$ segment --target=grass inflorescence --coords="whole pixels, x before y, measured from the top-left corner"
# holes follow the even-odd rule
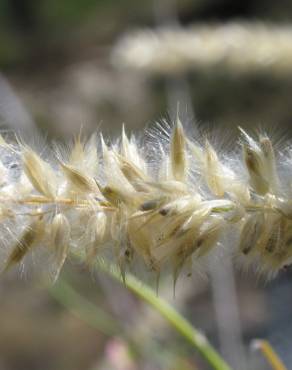
[[[115,261],[124,278],[128,269],[132,271],[143,269],[153,273],[159,281],[160,274],[166,271],[172,273],[175,282],[181,272],[190,275],[200,263],[204,264],[216,254],[224,258],[224,253],[232,253],[238,265],[249,266],[266,275],[272,275],[292,262],[292,209],[291,192],[292,166],[289,147],[276,154],[269,136],[261,132],[255,138],[240,128],[240,139],[234,150],[224,153],[216,149],[205,134],[199,140],[186,134],[178,117],[172,128],[166,125],[159,125],[142,139],[133,135],[129,138],[123,129],[120,138],[108,146],[102,136],[93,135],[89,140],[82,139],[80,134],[66,150],[53,144],[51,151],[45,158],[19,139],[16,145],[1,138],[0,145],[1,160],[0,165],[0,220],[2,267],[5,271],[16,265],[23,271],[29,262],[56,280],[68,255],[73,250],[82,250],[90,267],[98,259]]]

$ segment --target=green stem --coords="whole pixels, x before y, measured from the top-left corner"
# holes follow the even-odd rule
[[[190,344],[194,346],[211,367],[215,370],[232,370],[230,366],[226,363],[218,353],[212,346],[204,335],[194,327],[170,305],[164,300],[156,295],[154,291],[132,275],[127,273],[124,283],[133,293],[156,309]],[[103,271],[111,275],[115,279],[122,283],[124,282],[119,271],[114,268],[108,268],[104,266],[100,266]]]
[[[96,263],[96,269],[108,274],[116,280],[123,284],[136,295],[154,308],[173,326],[175,330],[183,336],[202,356],[211,367],[215,370],[232,370],[231,368],[224,360],[208,341],[208,339],[199,331],[190,324],[186,319],[164,300],[156,295],[156,294],[152,289],[129,273],[128,272],[124,280],[119,269],[113,265],[110,266],[103,263]],[[73,253],[78,260],[84,260],[84,255],[77,253]]]
[[[134,356],[147,356],[153,358],[164,367],[169,365],[171,361],[175,362],[182,361],[181,368],[184,369],[183,362],[179,356],[175,355],[173,350],[168,349],[167,353],[164,348],[162,351],[158,343],[149,341],[144,342],[143,348],[141,345],[141,338],[134,338],[131,334],[126,332],[124,328],[113,317],[78,293],[66,280],[60,278],[57,283],[49,288],[50,294],[61,304],[73,314],[85,322],[92,327],[96,328],[100,332],[109,337],[116,336],[123,338],[127,344],[129,349]]]

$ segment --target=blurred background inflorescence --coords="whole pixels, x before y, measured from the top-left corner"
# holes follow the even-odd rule
[[[115,1],[111,0],[0,0],[0,119],[4,131],[21,131],[25,137],[37,137],[40,132],[51,140],[65,141],[82,131],[84,135],[101,130],[108,139],[118,137],[124,122],[128,131],[138,133],[165,117],[170,121],[175,118],[179,101],[181,120],[189,127],[199,123],[203,130],[210,130],[219,148],[238,138],[237,125],[253,133],[258,128],[269,133],[276,143],[291,139],[292,45],[292,2],[287,0],[281,2],[258,0],[235,1],[229,0],[157,0],[141,2],[130,0]],[[102,273],[88,273],[81,264],[71,260],[61,275],[75,287],[76,293],[64,283],[50,291],[36,283],[12,274],[1,277],[0,329],[0,370],[36,369],[82,369],[145,370],[208,369],[197,354],[180,338],[173,333],[159,316],[125,289]],[[159,295],[167,299],[197,327],[202,330],[227,361],[237,370],[268,370],[271,366],[250,348],[252,339],[259,337],[269,340],[288,367],[292,365],[291,274],[289,269],[269,283],[252,274],[243,274],[233,270],[232,260],[210,267],[207,279],[195,276],[178,281],[174,299],[170,280],[161,281]],[[141,344],[138,349],[133,347],[132,342]]]

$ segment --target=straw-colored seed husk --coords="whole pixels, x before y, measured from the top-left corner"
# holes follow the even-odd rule
[[[186,144],[185,136],[182,125],[178,118],[172,134],[171,145],[171,159],[172,173],[175,180],[180,181],[184,181],[187,175],[187,159],[185,146]]]
[[[24,171],[28,178],[31,183],[35,189],[37,191],[41,194],[48,197],[54,197],[56,193],[56,183],[54,174],[52,170],[49,165],[42,160],[35,152],[30,149],[25,148],[22,157],[23,161]]]
[[[12,248],[5,265],[5,270],[9,270],[12,266],[21,262],[25,256],[41,238],[44,234],[44,224],[42,220],[38,219],[28,226],[22,234],[16,241]]]
[[[64,163],[62,163],[61,166],[64,173],[69,182],[72,186],[74,188],[81,192],[86,193],[90,193],[96,191],[97,189],[96,182],[95,184],[94,180],[82,173],[81,171],[74,167]]]
[[[68,220],[66,216],[60,213],[55,215],[52,221],[50,233],[52,234],[50,236],[51,247],[54,253],[56,262],[56,268],[55,279],[57,278],[66,259],[68,252],[69,248],[70,236],[70,232],[71,228]]]

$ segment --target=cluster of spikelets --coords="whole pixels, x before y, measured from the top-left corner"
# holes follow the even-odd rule
[[[215,251],[229,249],[243,265],[253,266],[261,272],[274,273],[292,262],[292,229],[291,176],[292,162],[289,158],[289,148],[276,156],[270,139],[264,134],[259,134],[255,140],[241,129],[241,139],[233,151],[219,156],[206,136],[199,142],[187,137],[178,118],[172,128],[160,125],[139,140],[134,136],[128,138],[123,130],[121,137],[113,144],[107,145],[102,137],[94,135],[87,142],[78,137],[70,146],[69,151],[53,145],[50,154],[44,158],[19,140],[15,143],[9,143],[1,138],[0,147],[0,199],[1,262],[5,271],[15,266],[38,265],[56,280],[67,257],[72,253],[81,252],[89,266],[99,259],[108,259],[118,265],[124,277],[127,269],[143,268],[159,277],[161,272],[170,271],[176,280],[181,270],[190,273],[195,262],[208,258]],[[224,244],[232,239],[232,245]]]

